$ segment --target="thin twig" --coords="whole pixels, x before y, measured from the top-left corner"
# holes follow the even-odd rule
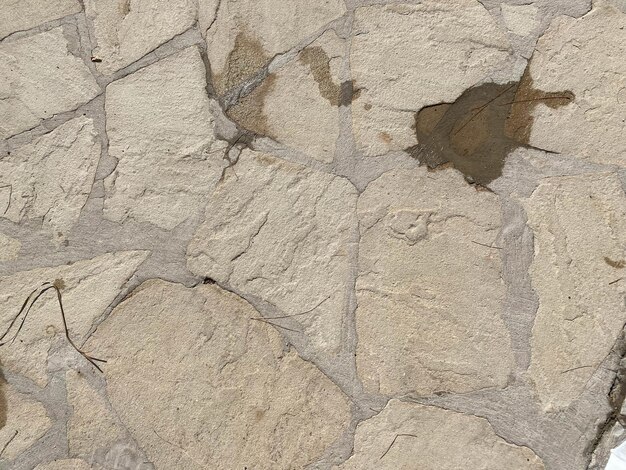
[[[610,285],[614,284],[622,280],[624,278],[619,278],[615,280],[608,283]]]
[[[498,249],[502,249],[502,247],[499,247],[485,244],[472,240],[470,240],[474,243],[478,245],[483,246],[489,248]]]
[[[252,320],[263,322],[276,327],[284,329],[290,331],[300,333],[298,330],[293,329],[286,327],[280,325],[266,320],[261,318],[259,318],[251,317]]]
[[[287,318],[304,315],[312,312],[320,306],[325,302],[330,299],[330,296],[328,296],[312,308],[304,312],[299,313],[280,316],[272,317],[256,317],[253,319],[263,320],[267,320],[282,319]]]
[[[408,437],[412,437],[417,438],[418,436],[411,434],[396,434],[396,435],[391,443],[387,449],[381,456],[379,459],[380,460],[388,453],[396,441],[398,437],[403,437],[401,436]]]
[[[4,445],[2,449],[1,451],[0,449],[0,456],[3,454],[6,449],[15,438],[18,434],[18,433],[17,429],[15,432]]]

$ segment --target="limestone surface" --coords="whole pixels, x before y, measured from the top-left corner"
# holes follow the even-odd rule
[[[543,470],[544,466],[540,458],[528,448],[511,444],[499,437],[494,431],[487,420],[438,408],[395,400],[391,400],[379,414],[359,424],[356,431],[353,456],[345,463],[335,468],[344,470],[385,469],[456,470],[460,469],[493,470],[509,469],[522,470]]]
[[[615,175],[607,173],[551,178],[542,183],[524,203],[528,216],[528,222],[534,233],[535,253],[530,271],[533,286],[539,297],[539,307],[533,328],[532,345],[532,360],[529,372],[536,385],[539,396],[546,409],[553,411],[567,407],[582,393],[592,375],[611,350],[626,320],[624,301],[626,287],[623,282],[612,282],[624,275],[626,239],[626,198],[619,180]]]
[[[417,143],[413,126],[416,113],[426,106],[453,101],[468,88],[486,81],[501,83],[510,80],[515,61],[504,30],[500,29],[485,8],[475,0],[428,0],[415,5],[395,4],[370,6],[357,9],[351,48],[351,68],[353,79],[362,92],[352,108],[354,133],[359,148],[365,155],[374,156],[405,149]]]
[[[0,138],[4,139],[38,125],[41,120],[49,118],[56,114],[76,109],[80,105],[94,98],[101,91],[83,61],[69,52],[68,43],[64,35],[63,28],[59,27],[49,31],[19,39],[3,41],[0,45]]]
[[[195,1],[187,0],[124,0],[117,2],[105,0],[85,0],[86,15],[93,25],[94,47],[91,55],[98,60],[96,67],[105,74],[110,74],[138,60],[162,44],[190,28],[196,19]]]
[[[45,22],[53,20],[69,15],[77,13],[82,10],[79,0],[49,0],[44,2],[37,0],[5,0],[2,4],[2,16],[0,19],[0,39],[1,39],[15,32],[28,30]]]
[[[36,465],[35,470],[91,470],[92,468],[88,463],[82,460],[78,459],[64,459],[60,460],[56,460],[45,464]]]
[[[432,172],[419,168],[415,170],[392,170],[372,182],[359,198],[358,207],[361,241],[359,247],[359,273],[356,286],[358,308],[356,314],[358,339],[357,367],[366,389],[388,395],[414,393],[427,395],[437,392],[466,392],[487,387],[505,387],[511,370],[512,360],[509,334],[501,318],[505,289],[501,276],[501,255],[497,245],[501,228],[499,199],[493,193],[477,190],[466,183],[458,172],[451,170]]]
[[[11,260],[17,259],[21,246],[21,242],[17,239],[0,233],[0,262],[13,261]]]
[[[115,169],[105,180],[106,198],[104,208],[104,216],[119,223],[127,219],[149,222],[166,229],[171,229],[202,209],[212,183],[216,182],[221,173],[221,158],[219,151],[225,144],[217,144],[217,152],[214,148],[213,120],[205,90],[206,83],[204,66],[197,47],[191,47],[109,85],[106,90],[106,122],[109,141],[109,154],[119,160]]]
[[[96,334],[87,344],[109,358],[106,371],[107,391],[114,409],[157,468],[303,468],[318,458],[330,444],[340,436],[349,420],[350,408],[348,398],[313,365],[304,361],[293,351],[286,350],[279,334],[268,324],[253,320],[259,314],[242,299],[214,285],[204,285],[191,289],[175,284],[154,280],[143,284],[102,323]]]
[[[0,277],[0,323],[2,327],[2,334],[6,331],[30,293],[46,282],[61,280],[63,306],[70,335],[79,344],[85,337],[94,323],[115,298],[121,288],[147,256],[146,252],[135,251],[106,254],[93,259],[80,261],[73,264],[43,268],[20,272],[8,276]],[[48,290],[33,306],[16,341],[2,347],[2,367],[26,377],[43,387],[48,383],[46,367],[49,352],[54,343],[65,342],[63,324],[57,298],[54,290]],[[14,328],[4,340],[11,340],[16,329]],[[64,353],[71,356],[72,350],[68,348]],[[22,323],[22,315],[17,323]]]
[[[0,161],[0,190],[6,195],[2,217],[17,223],[24,219],[41,218],[43,226],[58,240],[63,240],[79,217],[82,209],[90,193],[100,155],[101,146],[91,119],[81,117],[69,121],[30,144],[21,147]]]

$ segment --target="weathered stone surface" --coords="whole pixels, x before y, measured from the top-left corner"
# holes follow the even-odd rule
[[[345,470],[383,469],[455,470],[462,469],[485,470],[544,470],[544,464],[530,449],[512,444],[497,436],[487,420],[473,416],[428,406],[392,400],[379,414],[359,424],[356,431],[353,456],[341,466],[335,468]]]
[[[96,335],[88,343],[88,347],[104,354],[109,359],[105,371],[109,398],[118,415],[157,468],[300,468],[317,459],[332,442],[340,436],[350,419],[348,398],[312,364],[302,361],[294,351],[286,351],[279,335],[267,324],[251,320],[259,314],[242,299],[213,285],[201,285],[193,289],[154,279],[143,284],[101,324]]]
[[[68,370],[66,375],[67,399],[72,411],[67,426],[69,454],[89,458],[95,455],[98,450],[105,450],[109,448],[117,441],[125,437],[125,433],[112,412],[107,407],[105,399],[88,383],[84,376],[74,370]]]
[[[203,224],[197,230],[188,248],[188,266],[192,272],[228,284],[239,291],[258,296],[290,315],[309,312],[291,319],[310,336],[310,340],[321,350],[334,351],[340,346],[342,319],[347,300],[345,294],[349,284],[348,272],[351,252],[354,248],[356,224],[356,189],[345,179],[318,172],[262,154],[244,151],[237,164],[210,196]]]
[[[82,460],[78,459],[65,459],[61,460],[56,460],[52,462],[44,464],[37,465],[34,470],[92,470],[92,467],[86,462]]]
[[[530,66],[530,72],[536,89],[553,92],[569,89],[577,98],[566,107],[552,108],[543,103],[536,106],[533,113],[534,119],[529,143],[534,146],[599,163],[626,166],[626,143],[622,137],[626,113],[626,61],[617,59],[626,55],[626,14],[603,2],[598,2],[593,11],[579,19],[563,16],[556,19],[539,41]]]
[[[501,226],[499,199],[494,193],[477,190],[465,182],[456,170],[429,172],[424,167],[413,170],[393,170],[369,184],[357,203],[361,235],[359,250],[359,276],[357,280],[357,368],[366,388],[383,394],[451,392],[464,392],[489,387],[505,387],[512,365],[509,335],[500,316],[506,288],[501,278],[501,251],[495,248]]]
[[[57,241],[64,239],[78,218],[91,190],[101,150],[99,141],[91,119],[81,117],[67,122],[48,134],[41,137],[31,144],[21,147],[0,161],[0,191],[7,196],[4,214],[0,215],[16,223],[28,218],[42,218],[42,224]]]
[[[513,33],[520,36],[525,36],[529,35],[536,30],[540,23],[538,16],[539,9],[534,4],[522,5],[513,5],[502,3],[500,7],[503,19],[508,29]]]
[[[2,400],[1,404],[3,421],[0,427],[0,441],[3,446],[8,443],[2,455],[3,459],[11,460],[34,444],[50,427],[51,423],[42,404],[24,394],[17,391],[14,387],[0,379],[0,387],[2,391]]]
[[[61,279],[65,285],[62,291],[62,300],[71,337],[78,345],[89,331],[94,321],[99,317],[115,298],[123,285],[147,256],[147,252],[136,251],[107,254],[88,260],[79,261],[73,264],[36,269],[0,277],[0,321],[2,334],[7,328],[30,293],[45,282]],[[3,367],[27,377],[41,386],[45,386],[47,382],[46,369],[48,353],[54,341],[65,341],[60,310],[55,292],[51,290],[42,295],[32,309],[16,341],[2,347],[2,359]],[[12,332],[4,340],[12,338]],[[67,349],[69,355],[73,350]],[[21,316],[17,324],[23,320]]]
[[[0,40],[13,32],[28,30],[42,23],[80,12],[82,7],[78,0],[49,0],[45,1],[35,0],[6,0],[2,2],[2,15],[0,18]]]
[[[626,283],[613,281],[624,276],[626,236],[626,199],[619,180],[615,175],[603,173],[545,179],[524,204],[528,217],[528,224],[534,232],[535,254],[531,269],[532,286],[539,296],[539,305],[533,329],[530,375],[535,383],[541,401],[548,410],[565,408],[581,394],[595,370],[606,357],[626,322],[624,303]]]
[[[107,218],[120,222],[129,218],[152,223],[162,228],[171,229],[199,211],[211,186],[220,177],[222,160],[219,148],[225,148],[224,142],[217,145],[218,152],[214,150],[213,121],[205,88],[205,69],[197,47],[190,47],[109,85],[106,90],[107,131],[109,138],[109,154],[120,160],[115,170],[105,181],[106,195],[104,213]]]
[[[80,58],[73,56],[68,50],[68,46],[61,27],[50,31],[12,41],[8,40],[0,44],[0,140],[36,126],[42,120],[59,113],[72,110],[95,97],[100,90],[89,70]]]
[[[417,143],[413,126],[415,113],[426,106],[453,101],[467,88],[486,81],[501,83],[511,80],[514,61],[505,31],[500,29],[485,8],[476,0],[427,0],[417,5],[378,5],[359,8],[356,13],[351,52],[351,71],[356,84],[362,91],[352,107],[355,138],[361,150],[368,156],[381,155],[393,150],[403,150]]]
[[[21,247],[21,242],[17,239],[8,236],[4,234],[0,233],[0,262],[11,261],[17,258]]]
[[[134,62],[167,41],[189,29],[194,23],[196,16],[196,8],[194,0],[123,0],[119,1],[101,0],[85,0],[85,11],[93,26],[94,44],[92,55],[102,61],[95,64],[98,70],[106,74],[110,74]]]
[[[219,6],[216,19],[206,31],[207,51],[213,74],[215,89],[221,94],[245,81],[253,76],[276,55],[287,51],[345,12],[345,6],[341,0],[322,0],[313,2],[305,0],[294,0],[287,2],[280,0],[222,0]]]
[[[339,133],[339,107],[345,99],[350,100],[348,89],[342,86],[339,76],[344,49],[344,42],[333,32],[327,32],[300,53],[297,58],[274,74],[270,76],[248,96],[240,100],[238,104],[229,109],[228,114],[233,120],[243,127],[259,134],[271,137],[286,145],[309,155],[315,159],[324,162],[332,162]]]

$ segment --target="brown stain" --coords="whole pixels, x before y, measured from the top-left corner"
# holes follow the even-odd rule
[[[121,0],[119,4],[119,8],[120,14],[124,17],[128,15],[130,11],[130,6],[131,0]]]
[[[217,92],[221,95],[238,86],[255,75],[269,62],[271,58],[264,49],[260,41],[256,39],[253,35],[245,31],[241,31],[236,36],[234,46],[228,56],[224,70],[220,73],[213,74],[213,83]]]
[[[347,81],[337,85],[333,80],[330,67],[330,58],[323,48],[316,46],[305,48],[300,54],[299,61],[309,67],[314,79],[318,84],[319,89],[321,96],[328,100],[334,106],[346,106],[359,96],[360,90],[356,89],[353,81]]]
[[[616,269],[623,269],[626,265],[626,261],[624,260],[615,261],[608,257],[604,257],[604,261],[610,266]]]
[[[257,134],[270,137],[276,139],[268,124],[267,119],[263,112],[265,98],[275,85],[276,76],[271,74],[250,93],[241,99],[226,111],[227,116],[242,127]]]
[[[534,107],[543,102],[552,107],[567,105],[575,98],[572,92],[548,93],[533,89],[530,77],[526,72],[520,81],[501,85],[490,83],[468,89],[453,103],[444,103],[424,108],[416,114],[414,127],[419,144],[405,150],[411,155],[430,168],[435,168],[445,164],[451,165],[465,175],[468,181],[485,187],[492,181],[501,175],[507,155],[518,147],[527,147],[533,120],[532,113]]]

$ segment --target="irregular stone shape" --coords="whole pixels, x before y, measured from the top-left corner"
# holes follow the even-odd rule
[[[485,81],[503,83],[511,80],[514,61],[506,33],[498,27],[488,11],[476,0],[426,0],[417,5],[375,5],[357,9],[351,51],[351,69],[355,84],[362,92],[352,106],[354,134],[360,149],[368,156],[381,155],[393,150],[402,150],[417,144],[413,128],[414,114],[424,107],[445,102],[452,102],[468,88]]]
[[[356,189],[345,179],[318,172],[262,154],[244,151],[227,179],[210,195],[203,224],[198,229],[188,247],[188,267],[193,273],[226,283],[241,292],[257,296],[281,309],[286,315],[301,314],[292,319],[294,327],[306,333],[320,351],[332,352],[341,346],[343,313],[347,307],[346,291],[349,285],[350,255],[356,239]]]
[[[502,16],[506,26],[513,33],[520,36],[527,36],[534,32],[540,25],[540,20],[538,16],[539,9],[534,4],[522,5],[510,5],[502,2],[500,6]]]
[[[105,74],[110,74],[136,61],[169,40],[187,30],[193,25],[196,15],[196,8],[194,0],[123,0],[119,1],[101,0],[85,0],[85,11],[88,19],[92,22],[95,47],[92,52],[93,56],[101,60],[95,64],[99,71]]]
[[[205,69],[197,47],[190,47],[175,55],[162,60],[135,73],[112,83],[106,89],[107,130],[109,138],[109,154],[120,160],[115,170],[105,181],[106,197],[104,205],[104,216],[119,223],[129,218],[149,222],[166,229],[171,229],[198,211],[210,188],[221,175],[221,156],[219,151],[210,151],[214,142],[213,121],[205,88]],[[220,143],[218,150],[226,146]]]
[[[501,250],[490,248],[496,241],[501,227],[499,198],[491,192],[479,191],[467,184],[456,170],[427,171],[424,167],[412,170],[392,170],[368,185],[358,200],[358,213],[361,232],[359,251],[359,276],[357,280],[357,367],[366,389],[388,395],[406,393],[429,394],[440,391],[461,393],[488,387],[504,387],[513,364],[509,335],[500,316],[506,289],[501,278]]]
[[[4,41],[0,46],[0,139],[6,138],[36,126],[44,119],[49,118],[56,114],[72,110],[95,97],[100,90],[89,70],[80,58],[73,56],[68,50],[68,46],[61,27],[50,31],[12,41]]]
[[[44,227],[59,241],[65,238],[77,220],[91,190],[101,150],[99,141],[91,119],[81,117],[67,122],[48,134],[41,137],[34,142],[18,149],[0,161],[0,190],[9,195],[4,214],[0,215],[16,223],[29,218],[42,218]]]
[[[314,461],[342,434],[350,422],[349,401],[334,384],[313,365],[300,359],[294,351],[285,351],[279,334],[270,325],[250,319],[259,315],[246,301],[214,285],[201,285],[192,289],[158,280],[151,280],[143,284],[100,325],[97,335],[88,340],[88,347],[102,352],[108,359],[105,370],[109,399],[117,414],[156,468],[252,468],[256,469],[301,468]]]
[[[6,0],[2,2],[2,15],[0,18],[0,39],[1,39],[14,32],[27,30],[49,21],[80,12],[81,6],[79,0],[48,0],[44,2],[37,0]]]
[[[57,460],[44,464],[40,464],[35,467],[35,470],[92,470],[92,467],[84,461],[79,459],[65,459],[61,460]]]
[[[215,20],[206,32],[207,52],[213,74],[215,89],[221,94],[245,81],[253,76],[276,55],[290,50],[329,22],[341,16],[346,11],[343,2],[339,0],[324,0],[313,2],[305,0],[294,0],[287,2],[280,0],[222,0]]]
[[[51,423],[42,404],[26,395],[17,391],[14,387],[0,379],[0,405],[3,409],[3,422],[0,428],[0,441],[3,446],[8,443],[2,455],[3,459],[11,460],[33,445],[37,440],[43,436],[50,427]]]
[[[531,366],[529,372],[536,385],[540,400],[548,410],[566,407],[581,394],[593,373],[608,354],[626,322],[624,303],[626,283],[613,281],[624,276],[626,236],[626,199],[618,178],[614,174],[599,173],[564,177],[545,178],[524,205],[528,216],[528,224],[534,232],[535,254],[530,271],[532,284],[539,298],[539,305],[533,329]]]
[[[21,243],[19,240],[0,233],[0,262],[11,261],[17,259],[19,252],[21,248]]]
[[[530,65],[530,72],[536,88],[547,91],[570,90],[576,97],[575,101],[567,106],[554,109],[543,103],[536,106],[533,113],[534,119],[529,144],[540,148],[570,155],[599,163],[626,166],[626,143],[623,138],[623,128],[626,115],[626,61],[614,59],[626,55],[626,15],[612,6],[602,3],[580,19],[561,16],[555,20],[539,41]]]
[[[508,443],[496,434],[486,419],[429,406],[395,400],[391,400],[379,414],[359,424],[356,431],[353,454],[346,462],[334,469],[351,470],[372,469],[383,470],[387,469],[452,470],[466,469],[479,470],[544,470],[544,464],[529,448]]]
[[[96,320],[118,295],[121,288],[147,256],[147,252],[135,251],[106,254],[89,260],[80,261],[73,264],[42,268],[21,272],[0,278],[0,330],[3,334],[30,293],[45,282],[61,279],[65,285],[62,291],[62,299],[70,336],[79,345]],[[55,290],[48,290],[33,306],[16,341],[2,347],[2,361],[5,368],[29,378],[42,387],[47,384],[46,368],[48,352],[55,339],[65,342],[63,326]],[[23,317],[21,317],[5,340],[10,339]],[[66,349],[71,354],[72,349]]]
[[[334,32],[329,31],[301,52],[298,57],[276,73],[271,75],[249,95],[228,110],[228,115],[241,126],[262,135],[271,137],[286,145],[303,152],[322,162],[332,162],[339,133],[339,108],[347,92],[340,82],[338,75],[341,66],[344,45]]]
[[[84,376],[73,370],[68,370],[66,375],[67,399],[72,411],[67,426],[69,451],[70,455],[90,458],[95,456],[97,451],[102,449],[103,454],[117,441],[124,438],[126,434],[111,411],[107,407],[105,399],[88,383]]]

